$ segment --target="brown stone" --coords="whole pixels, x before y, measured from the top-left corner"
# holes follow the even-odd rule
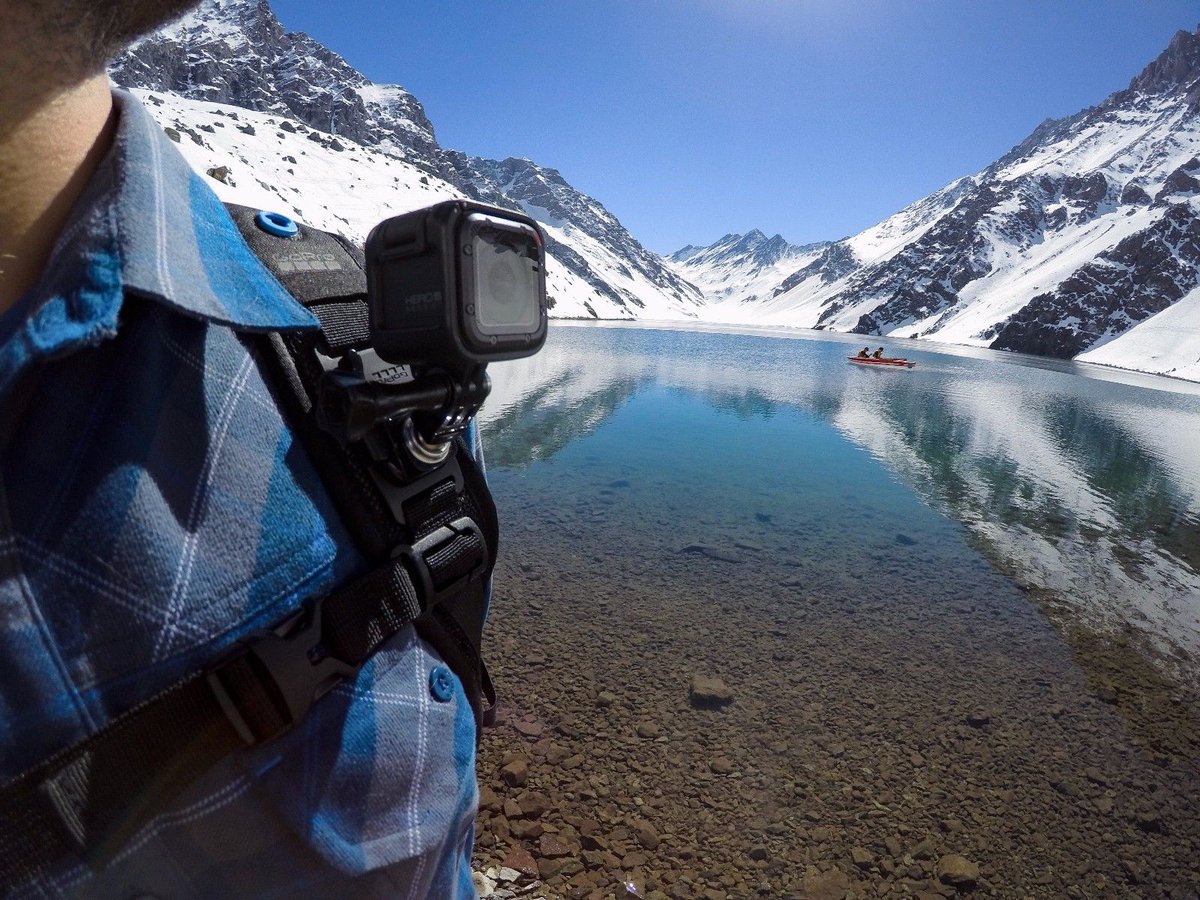
[[[525,792],[518,797],[523,817],[533,819],[540,818],[550,807],[549,798],[544,794],[533,792]]]
[[[500,799],[493,789],[489,785],[484,785],[480,787],[479,804],[481,809],[491,811],[498,811],[501,807],[501,803]]]
[[[509,851],[502,861],[501,866],[513,869],[530,877],[537,877],[539,873],[538,865],[529,851],[519,847]]]
[[[709,766],[711,771],[716,774],[723,775],[730,774],[734,769],[733,763],[726,757],[721,756],[716,758],[710,762]]]
[[[734,697],[732,692],[719,677],[714,677],[699,675],[693,675],[690,682],[689,693],[689,702],[694,708],[711,709],[720,708],[732,702]]]
[[[960,855],[956,854],[948,854],[940,858],[937,867],[937,877],[943,883],[958,887],[968,888],[974,886],[979,876],[978,866]]]
[[[641,845],[646,849],[652,851],[657,849],[660,843],[660,839],[655,829],[647,822],[643,820],[637,820],[631,824],[634,834]]]
[[[802,895],[810,900],[843,900],[850,889],[850,883],[847,875],[836,868],[825,872],[818,872],[810,868],[804,877],[801,888]]]
[[[544,832],[544,827],[537,821],[519,819],[508,822],[512,835],[520,839],[536,839],[542,836]]]
[[[504,783],[511,787],[517,787],[522,786],[526,783],[528,776],[528,768],[527,761],[523,758],[516,758],[503,767],[500,774]]]
[[[558,835],[547,833],[541,835],[538,850],[541,857],[547,858],[562,857],[570,855],[571,849]]]
[[[607,850],[609,845],[606,839],[602,835],[585,834],[581,840],[582,847],[587,850],[598,851]]]
[[[646,739],[650,739],[657,738],[660,733],[660,729],[657,723],[650,721],[642,721],[636,727],[636,731],[639,737]]]
[[[544,726],[540,723],[536,722],[517,722],[514,727],[521,734],[530,738],[536,738],[541,736],[544,730]]]

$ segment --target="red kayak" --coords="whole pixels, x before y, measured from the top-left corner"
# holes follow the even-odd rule
[[[848,357],[848,360],[853,363],[869,365],[876,365],[913,368],[915,363],[905,359],[897,358]]]

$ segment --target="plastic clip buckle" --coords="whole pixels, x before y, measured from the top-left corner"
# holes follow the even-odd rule
[[[264,743],[281,735],[303,720],[311,705],[340,682],[354,675],[359,668],[327,654],[322,644],[322,597],[270,630],[252,635],[240,643],[225,660],[207,673],[207,680],[224,713],[237,732],[248,745]],[[232,661],[246,656],[252,657],[251,666],[267,689],[287,710],[289,720],[270,734],[257,736],[221,680],[221,670]]]
[[[392,556],[403,559],[418,589],[422,610],[427,611],[447,597],[456,593],[473,578],[481,577],[486,571],[488,561],[487,546],[480,527],[470,517],[461,517],[437,529],[411,545],[403,545],[395,549]],[[439,585],[436,574],[429,565],[428,557],[454,540],[467,535],[474,535],[482,549],[480,561],[470,571],[447,584]]]

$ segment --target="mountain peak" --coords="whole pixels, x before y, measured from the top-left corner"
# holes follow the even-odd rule
[[[440,149],[422,104],[400,86],[372,84],[337,54],[300,32],[286,32],[266,0],[205,0],[181,18],[138,41],[110,64],[109,74],[119,85],[173,93],[191,99],[228,104],[294,118],[322,132],[343,136],[365,146],[378,146],[417,160],[432,158]]]
[[[1192,88],[1200,79],[1200,26],[1196,32],[1179,31],[1175,34],[1165,50],[1153,61],[1130,83],[1129,91],[1150,94],[1166,93],[1179,88]]]

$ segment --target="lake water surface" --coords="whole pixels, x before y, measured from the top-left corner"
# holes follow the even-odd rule
[[[490,630],[492,662],[500,683],[502,725],[485,740],[480,840],[484,862],[529,852],[548,896],[608,896],[623,883],[664,896],[898,896],[969,891],[998,896],[1195,896],[1200,879],[1200,734],[1196,704],[1200,651],[1200,386],[982,351],[933,352],[924,344],[889,342],[888,349],[918,362],[914,370],[868,370],[847,363],[858,338],[557,326],[537,358],[493,367],[495,389],[480,421],[505,532]],[[694,708],[688,686],[696,675],[722,678],[735,700],[720,710]],[[498,773],[519,756],[529,780],[513,785]]]

